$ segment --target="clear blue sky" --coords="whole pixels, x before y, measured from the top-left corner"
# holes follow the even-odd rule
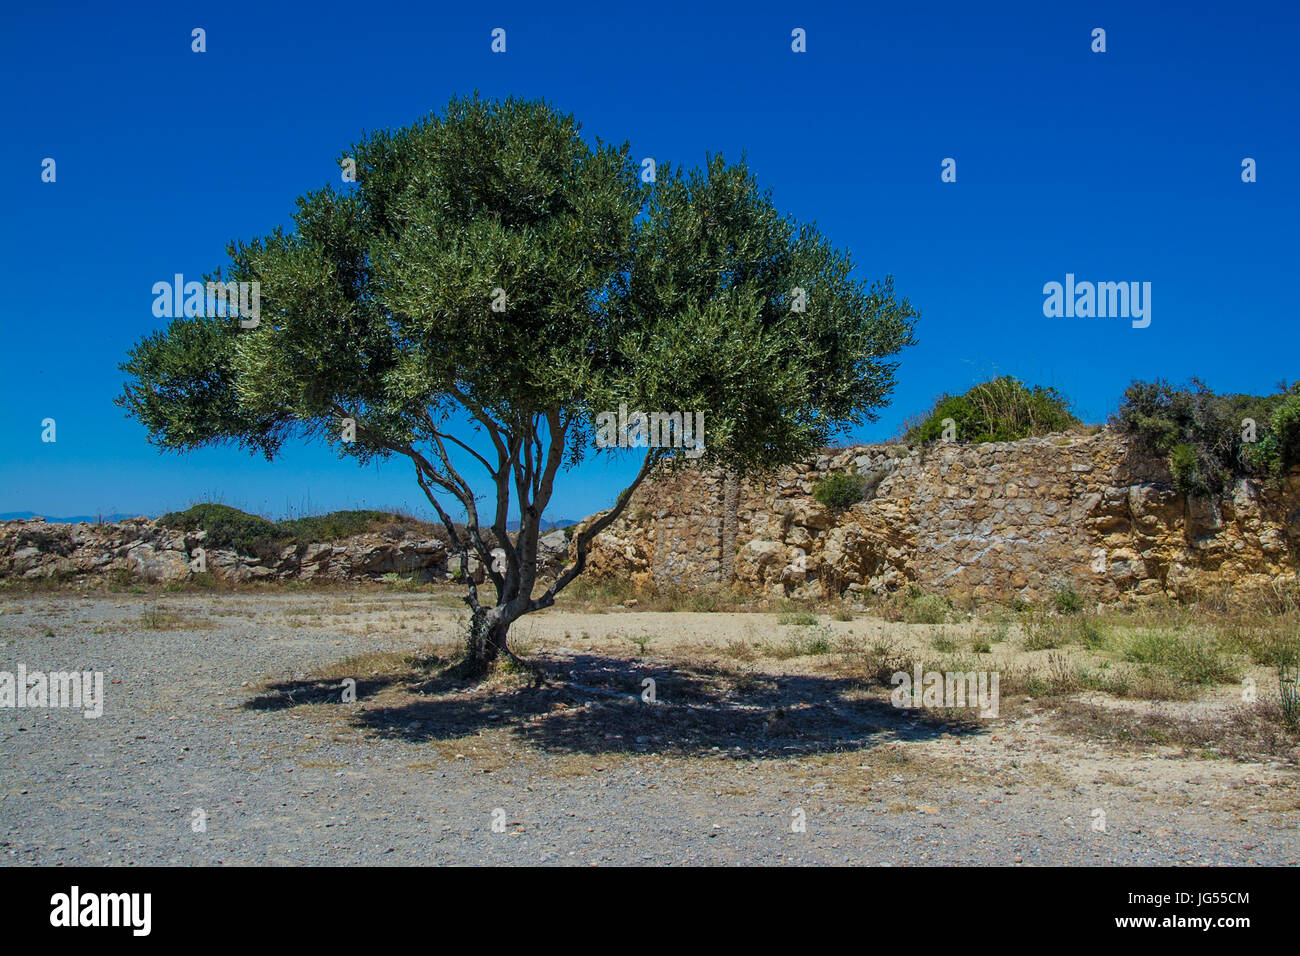
[[[111,401],[123,382],[117,366],[136,339],[166,321],[153,318],[151,285],[180,272],[193,279],[223,263],[225,242],[287,225],[295,196],[339,179],[335,158],[365,130],[404,125],[462,93],[543,97],[580,119],[586,132],[673,164],[701,164],[707,151],[746,157],[783,212],[815,222],[836,245],[850,249],[864,278],[894,274],[898,290],[922,311],[916,347],[904,353],[894,403],[853,440],[882,440],[935,396],[1003,372],[1066,391],[1085,420],[1103,420],[1132,378],[1200,376],[1218,390],[1263,391],[1296,376],[1300,141],[1296,3],[789,3],[593,4],[259,3],[9,4],[0,38],[7,217],[2,237],[4,347],[0,359],[0,511],[157,513],[211,497],[264,513],[423,503],[406,464],[361,469],[320,446],[295,446],[273,465],[228,448],[162,457]],[[1089,280],[1152,282],[1152,325],[1138,330],[1122,319],[1044,318],[1042,286],[1070,272]],[[609,504],[632,469],[628,462],[590,465],[566,476],[548,516],[577,518]],[[957,183],[940,183],[942,158],[957,159]],[[1258,160],[1258,183],[1241,182],[1242,158]],[[807,30],[807,54],[790,52],[792,28]],[[490,52],[492,28],[507,29],[507,53]],[[207,53],[191,53],[191,28],[207,30]],[[41,419],[57,420],[57,443],[41,443]],[[1107,53],[1090,52],[1094,27],[1107,30]],[[41,182],[43,158],[57,160],[57,183]]]

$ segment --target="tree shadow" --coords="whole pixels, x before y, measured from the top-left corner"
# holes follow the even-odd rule
[[[896,741],[919,741],[941,736],[986,732],[973,709],[961,713],[895,709],[887,698],[863,693],[870,685],[862,676],[765,674],[700,663],[633,660],[589,654],[538,656],[554,680],[544,687],[478,684],[457,678],[451,668],[406,672],[357,683],[359,703],[388,687],[407,695],[399,704],[362,706],[349,715],[350,723],[379,737],[417,743],[463,739],[499,729],[545,752],[589,755],[651,753],[672,755],[791,758],[817,753],[865,750]],[[304,703],[341,702],[338,683],[302,681],[274,685],[244,706],[271,711]]]
[[[265,685],[264,691],[244,702],[243,709],[275,711],[311,704],[343,704],[344,679],[329,680],[300,680],[276,682]],[[356,680],[355,693],[357,702],[374,695],[383,689],[401,682],[401,675],[390,675],[382,677]]]

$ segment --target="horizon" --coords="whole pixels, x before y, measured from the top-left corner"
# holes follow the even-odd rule
[[[293,441],[274,464],[229,447],[162,456],[112,401],[126,377],[117,367],[133,342],[165,325],[152,313],[154,283],[211,272],[226,262],[225,245],[287,224],[296,197],[338,179],[337,158],[367,130],[404,127],[462,94],[543,98],[581,122],[588,141],[630,142],[633,155],[692,168],[709,153],[745,160],[782,213],[817,224],[832,244],[853,254],[859,278],[894,276],[897,293],[918,308],[917,345],[900,354],[896,389],[877,421],[837,439],[847,445],[885,442],[938,397],[1002,374],[1061,390],[1084,422],[1104,423],[1132,380],[1200,378],[1217,391],[1263,395],[1294,376],[1294,225],[1300,202],[1293,176],[1300,135],[1282,121],[1300,91],[1289,46],[1299,14],[1279,3],[1231,13],[1203,4],[1171,14],[1104,4],[1044,10],[1021,2],[990,11],[947,2],[911,11],[794,10],[766,3],[653,17],[591,5],[560,20],[513,3],[483,14],[399,4],[360,22],[338,3],[305,21],[290,11],[239,2],[196,14],[149,2],[127,12],[18,8],[0,46],[11,91],[3,106],[14,143],[5,160],[17,207],[5,236],[8,347],[0,361],[5,406],[0,505],[8,513],[159,515],[215,499],[249,512],[279,516],[371,507],[432,516],[402,461],[362,467],[322,446]],[[638,464],[628,456],[592,458],[560,478],[546,519],[583,517],[610,506]],[[1079,282],[1142,285],[1146,320],[1046,315],[1044,284]],[[508,53],[490,52],[492,28],[508,29]],[[190,28],[207,29],[207,53],[190,52]],[[347,73],[331,56],[347,23]],[[791,28],[807,29],[807,53],[790,51]],[[1094,27],[1108,31],[1105,54],[1089,50]],[[41,182],[43,158],[57,160],[57,181]],[[57,421],[57,442],[41,442],[43,419]],[[942,160],[956,158],[956,182],[942,182]],[[1243,159],[1256,160],[1258,181],[1242,182]],[[224,105],[257,101],[257,112]]]

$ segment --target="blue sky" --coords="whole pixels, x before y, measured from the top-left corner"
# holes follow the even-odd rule
[[[1003,372],[1065,391],[1085,420],[1103,420],[1133,378],[1200,376],[1219,391],[1265,391],[1296,375],[1300,140],[1296,4],[1014,3],[841,4],[411,4],[251,2],[11,5],[0,40],[7,216],[1,239],[4,347],[0,354],[0,512],[152,514],[211,498],[270,514],[395,505],[426,512],[406,464],[361,468],[320,446],[294,446],[272,465],[229,448],[161,456],[114,404],[126,349],[155,327],[150,286],[179,272],[193,279],[223,263],[227,240],[259,236],[288,221],[297,195],[339,179],[335,159],[366,130],[404,125],[462,93],[543,97],[579,118],[587,135],[630,145],[635,156],[696,166],[709,151],[747,160],[783,212],[815,222],[836,245],[850,250],[864,279],[889,274],[921,313],[917,347],[904,352],[894,402],[852,440],[883,440],[936,396]],[[1069,273],[1081,280],[1152,282],[1152,325],[1139,330],[1123,319],[1044,318],[1042,286]],[[565,476],[548,516],[576,518],[609,505],[634,468],[631,461],[590,463]],[[940,161],[957,159],[957,183],[940,183]],[[507,53],[490,52],[492,28],[507,29]],[[207,30],[207,53],[191,53],[191,28]],[[792,28],[807,30],[807,53],[790,51]],[[1241,182],[1242,158],[1257,160],[1258,182]],[[41,421],[57,420],[57,443],[41,442]],[[43,158],[57,160],[57,182],[41,182]],[[1106,29],[1107,52],[1091,52],[1091,31]]]

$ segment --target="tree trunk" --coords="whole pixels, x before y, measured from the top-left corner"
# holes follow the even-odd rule
[[[510,622],[500,618],[487,608],[479,608],[473,613],[468,634],[465,665],[467,676],[477,677],[486,674],[499,657],[506,653],[506,643]]]

